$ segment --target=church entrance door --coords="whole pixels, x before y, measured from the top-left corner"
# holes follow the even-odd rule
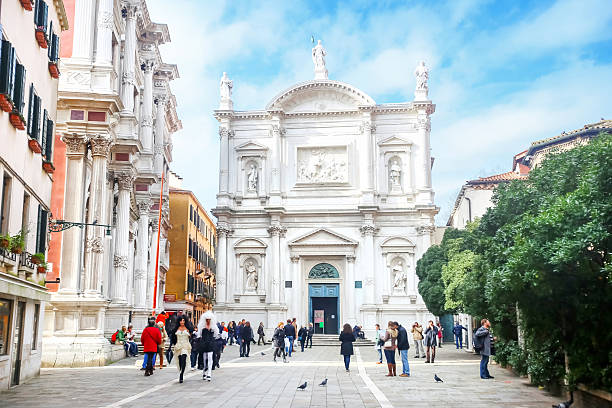
[[[339,334],[339,304],[338,300],[339,290],[339,284],[309,284],[309,313],[310,321],[314,323],[315,334]]]

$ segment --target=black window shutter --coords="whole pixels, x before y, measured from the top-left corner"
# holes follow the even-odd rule
[[[192,241],[190,237],[189,240],[188,255],[191,256],[192,254]]]
[[[53,151],[54,133],[54,122],[48,118],[47,123],[47,132],[46,143],[45,147],[43,151],[44,155],[45,155],[46,161],[51,162],[53,161],[53,155],[52,157]]]
[[[18,63],[16,64],[15,79],[15,83],[13,99],[16,108],[19,113],[23,113],[23,108],[25,104],[25,98],[24,100],[25,92],[25,84],[26,70],[24,66]]]
[[[42,125],[41,140],[40,140],[42,151],[44,152],[46,148],[47,138],[47,121],[48,119],[47,112],[46,108],[43,112],[42,121]]]
[[[34,109],[32,121],[33,121],[32,129],[32,133],[31,137],[36,140],[40,140],[40,132],[41,110],[41,98],[35,94],[34,97]]]
[[[47,33],[47,39],[49,44],[51,44],[53,32],[53,20],[49,21],[49,25]],[[51,48],[50,46],[49,48]]]
[[[60,41],[60,37],[58,35],[54,34],[53,33],[52,43],[53,49],[52,60],[53,62],[57,62],[59,58]]]
[[[34,16],[34,23],[37,27],[38,26],[40,10],[40,6],[41,0],[35,0],[34,13],[33,18]]]
[[[48,24],[48,5],[42,0],[38,0],[37,5],[38,6],[38,10],[36,22],[37,28],[45,32],[46,33],[47,32]]]
[[[48,216],[48,212],[43,208],[39,204],[38,211],[37,233],[36,246],[36,253],[45,253],[46,249],[47,229]]]
[[[35,94],[34,89],[34,85],[30,83],[29,93],[28,106],[27,129],[27,134],[31,137],[33,137],[33,128],[34,108]]]
[[[10,42],[6,40],[2,40],[1,61],[2,62],[0,72],[0,93],[7,95],[12,98],[13,90],[13,84],[15,72],[15,51]]]
[[[53,42],[53,38],[55,34],[53,32],[53,23],[51,20],[48,38],[49,47],[48,45],[48,59],[53,62],[53,53],[54,55],[53,47],[54,43]]]

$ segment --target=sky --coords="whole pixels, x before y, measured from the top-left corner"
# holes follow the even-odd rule
[[[415,84],[414,69],[421,59],[430,67],[429,97],[437,106],[431,120],[431,148],[435,160],[432,177],[436,204],[441,208],[435,224],[445,225],[460,187],[465,181],[511,170],[512,156],[528,148],[531,142],[557,135],[612,116],[612,0],[506,1],[457,0],[439,1],[276,1],[147,0],[152,21],[168,24],[171,42],[160,47],[165,62],[177,64],[180,78],[171,83],[183,129],[173,136],[173,170],[183,178],[183,188],[192,190],[208,210],[215,206],[218,187],[219,141],[217,120],[212,116],[219,103],[219,81],[224,71],[233,81],[234,110],[262,109],[277,94],[296,83],[313,79],[311,35],[321,40],[327,52],[326,62],[330,79],[346,82],[364,91],[380,104],[412,101]]]

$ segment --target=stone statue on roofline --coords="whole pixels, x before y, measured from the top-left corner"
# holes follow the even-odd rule
[[[219,110],[233,110],[233,103],[231,99],[232,90],[233,86],[233,81],[228,78],[226,72],[224,72],[220,82],[220,101]]]
[[[421,61],[417,66],[414,73],[416,80],[415,97],[415,101],[428,101],[428,88],[429,72],[429,68],[425,66],[425,62]]]
[[[315,79],[328,79],[328,70],[326,69],[326,65],[325,61],[326,51],[321,44],[321,40],[318,40],[317,44],[312,50],[312,58],[315,68]]]

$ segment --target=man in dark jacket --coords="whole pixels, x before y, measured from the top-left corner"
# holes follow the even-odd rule
[[[308,348],[308,343],[310,346],[309,348],[312,348],[312,340],[314,332],[314,327],[312,323],[309,323],[308,326],[307,331],[306,344],[306,348]]]
[[[460,322],[455,322],[455,326],[453,328],[453,333],[455,336],[456,347],[457,349],[462,348],[463,333],[462,332],[464,329],[467,333],[467,328],[466,328],[458,323]]]
[[[393,322],[398,333],[397,342],[397,348],[401,357],[402,363],[402,374],[400,374],[400,377],[410,377],[410,371],[408,359],[408,351],[410,347],[407,333],[406,329],[397,322]]]
[[[475,336],[477,341],[482,344],[482,348],[480,352],[481,356],[480,371],[480,375],[481,379],[493,379],[494,377],[490,375],[487,367],[491,353],[491,337],[490,330],[491,326],[489,321],[486,319],[482,319],[481,324],[482,326],[476,331]]]
[[[285,334],[289,342],[289,345],[288,356],[291,357],[293,349],[293,342],[295,338],[296,334],[295,328],[292,324],[292,323],[291,319],[287,319],[287,323],[284,328]]]
[[[250,326],[250,322],[247,321],[242,328],[241,333],[241,338],[240,357],[249,357],[250,349],[250,344],[254,339],[253,331]]]

